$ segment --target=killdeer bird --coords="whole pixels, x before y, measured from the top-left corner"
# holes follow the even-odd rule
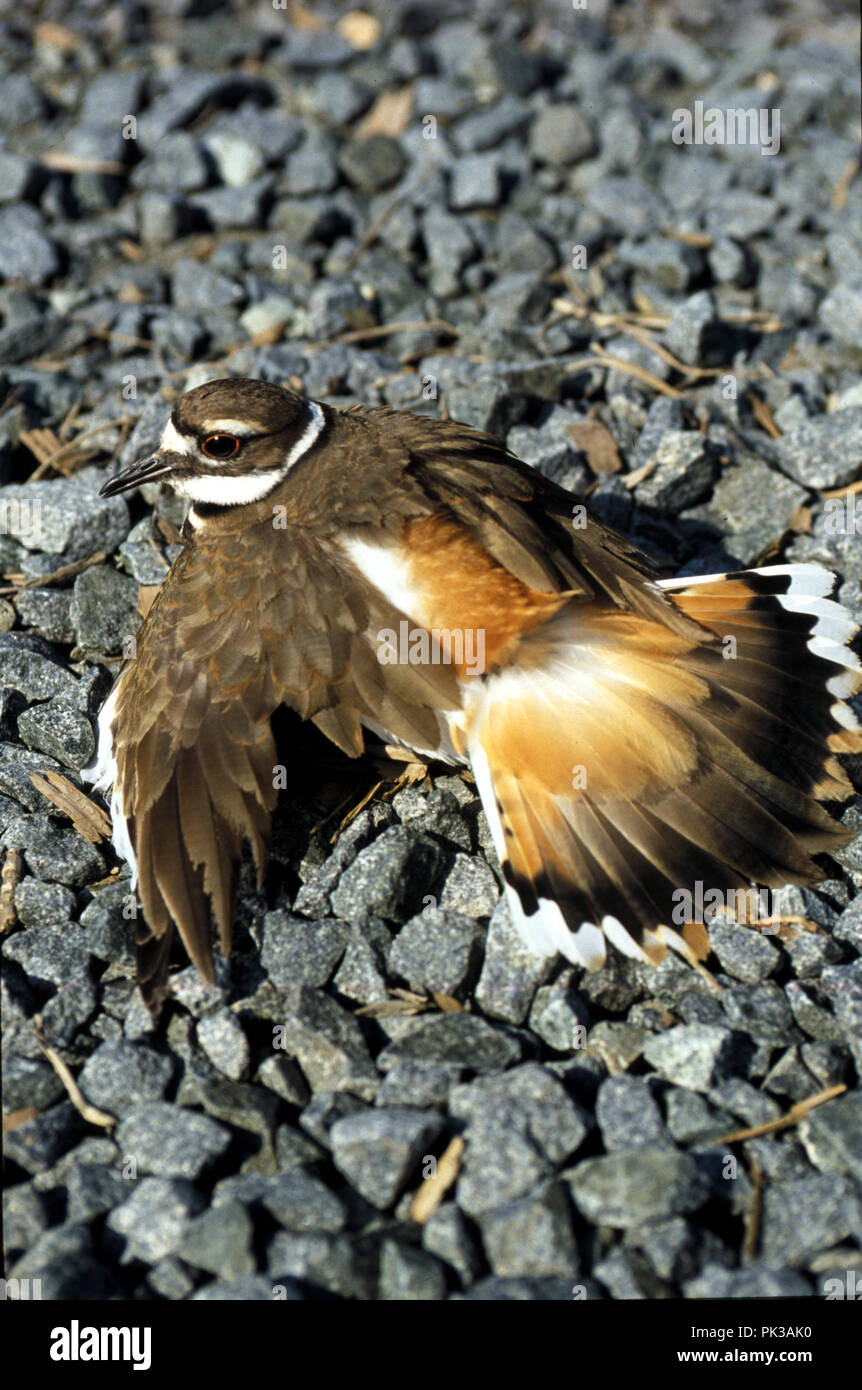
[[[138,634],[136,656],[124,666],[100,714],[99,753],[91,775],[110,796],[115,845],[132,867],[145,918],[139,933],[139,979],[152,1007],[162,997],[174,927],[204,978],[212,980],[211,923],[229,953],[234,875],[246,844],[262,876],[275,791],[272,714],[288,705],[351,757],[362,754],[366,730],[427,756],[471,765],[491,829],[515,920],[533,950],[597,969],[609,944],[628,955],[655,962],[672,946],[693,961],[709,949],[702,924],[674,919],[675,895],[700,883],[719,890],[811,882],[825,876],[813,856],[843,844],[849,835],[822,806],[847,800],[852,787],[835,754],[862,751],[862,731],[846,700],[862,687],[859,658],[847,646],[857,627],[831,595],[835,576],[810,563],[668,581],[628,540],[586,515],[578,500],[508,453],[501,442],[463,425],[385,409],[337,410],[261,380],[213,380],[177,400],[156,452],[105,483],[103,496],[161,479],[190,500],[183,547]]]

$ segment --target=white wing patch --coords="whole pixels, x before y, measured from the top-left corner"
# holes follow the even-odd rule
[[[98,720],[99,734],[97,750],[93,762],[81,770],[82,777],[93,784],[94,789],[107,795],[110,791],[110,811],[113,830],[112,843],[117,853],[129,866],[132,872],[131,889],[136,888],[138,871],[135,852],[130,839],[128,822],[121,812],[121,792],[116,784],[117,770],[112,727],[120,685],[121,677],[115,683],[100,712]]]
[[[415,589],[409,582],[409,566],[400,556],[395,548],[355,537],[341,537],[341,544],[356,567],[386,598],[396,609],[417,621],[418,597]]]

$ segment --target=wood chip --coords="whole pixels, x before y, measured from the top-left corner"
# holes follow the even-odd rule
[[[14,892],[23,875],[23,857],[18,849],[11,849],[6,852],[0,874],[0,935],[5,934],[15,923],[17,919],[14,901]]]
[[[625,486],[628,490],[632,490],[653,473],[658,464],[658,457],[654,456],[638,468],[627,474],[623,481]]]
[[[351,46],[359,51],[366,51],[374,47],[380,38],[382,30],[381,22],[375,16],[363,11],[356,10],[348,13],[337,21],[335,28]]]
[[[616,442],[609,429],[599,420],[589,419],[566,426],[565,431],[577,449],[583,453],[593,474],[598,476],[619,473],[623,467]]]
[[[82,404],[80,396],[73,404],[63,420],[59,428],[59,439],[64,445],[69,441],[72,427],[76,421]]]
[[[378,1001],[362,1006],[356,1010],[357,1017],[365,1017],[374,1019],[403,1016],[411,1016],[423,1011],[414,1007],[409,1006],[406,1002],[389,999]]]
[[[407,1001],[391,1000],[377,1001],[370,1004],[361,1006],[356,1012],[357,1016],[377,1019],[382,1018],[404,1016],[413,1016],[426,1011],[422,1008],[410,1005]]]
[[[391,998],[362,1006],[355,1011],[357,1016],[376,1018],[395,1016],[411,1016],[425,1012],[431,1007],[428,997],[400,988],[389,990]]]
[[[292,26],[314,32],[324,32],[328,30],[329,26],[323,18],[314,14],[297,0],[288,0],[288,17]]]
[[[714,238],[708,234],[691,230],[680,229],[672,231],[667,234],[669,238],[699,249],[710,249],[714,243]]]
[[[63,447],[61,442],[51,429],[43,428],[20,431],[19,440],[40,463],[49,463],[53,456],[60,453]]]
[[[146,295],[140,287],[131,282],[125,282],[121,287],[117,294],[117,298],[119,302],[133,304],[138,304],[146,302]]]
[[[62,52],[72,52],[81,44],[80,36],[70,29],[49,21],[42,21],[37,24],[34,30],[33,36],[37,44],[44,44],[57,49]]]
[[[396,138],[404,134],[408,127],[413,110],[414,100],[412,87],[408,85],[399,89],[393,89],[382,94],[373,105],[360,122],[355,131],[355,139],[362,140],[381,134]]]
[[[96,843],[112,836],[112,823],[104,810],[88,797],[67,778],[53,769],[44,773],[30,772],[30,779],[35,788],[71,820],[74,827],[89,843]]]
[[[72,440],[62,443],[52,431],[40,429],[22,432],[20,439],[39,461],[39,465],[27,481],[36,481],[50,468],[68,477],[102,448],[93,442],[97,434],[124,424],[121,420],[103,422],[84,432]]]
[[[385,796],[392,796],[405,787],[411,786],[424,780],[428,772],[427,764],[410,759],[404,760],[406,764],[401,772],[395,779],[392,786],[386,790]]]
[[[858,154],[853,156],[845,167],[834,188],[831,198],[831,206],[833,210],[839,211],[845,206],[850,187],[862,168],[862,158]]]
[[[420,1224],[424,1224],[441,1204],[446,1193],[453,1185],[457,1179],[466,1142],[461,1136],[456,1136],[450,1142],[443,1154],[437,1162],[435,1174],[425,1180],[413,1201],[410,1214],[413,1220]]]
[[[636,309],[640,315],[647,317],[655,314],[655,307],[647,295],[641,290],[637,289],[633,289],[631,297]]]
[[[464,1007],[461,1002],[451,995],[432,991],[432,998],[439,1009],[444,1013],[460,1012],[464,1011]]]
[[[425,768],[426,764],[416,763],[414,751],[397,745],[385,744],[384,751],[387,759],[392,762]]]
[[[37,1108],[32,1106],[2,1115],[2,1130],[3,1134],[10,1133],[38,1116],[40,1112]]]
[[[251,337],[249,345],[256,348],[271,346],[277,343],[283,338],[284,332],[284,324],[274,323],[268,327],[260,330]]]

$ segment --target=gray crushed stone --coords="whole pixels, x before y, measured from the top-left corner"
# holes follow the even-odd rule
[[[139,623],[139,587],[158,584],[177,555],[184,506],[151,486],[122,498],[98,498],[105,476],[156,448],[173,395],[215,374],[300,381],[313,398],[447,415],[501,435],[511,450],[650,551],[669,572],[699,575],[760,563],[815,561],[839,572],[838,597],[862,621],[862,524],[851,502],[862,464],[862,181],[837,188],[858,144],[858,35],[851,11],[813,0],[804,7],[686,6],[593,5],[583,17],[543,0],[517,7],[368,0],[382,34],[370,50],[352,43],[331,6],[308,28],[273,6],[166,3],[128,8],[43,2],[5,22],[0,84],[0,856],[22,858],[11,929],[3,934],[3,1064],[6,1278],[40,1278],[43,1299],[101,1301],[807,1299],[857,1268],[862,1231],[862,813],[845,811],[850,837],[815,888],[788,890],[782,910],[809,923],[775,934],[710,923],[712,984],[678,958],[651,969],[614,956],[594,975],[527,952],[513,924],[475,784],[449,766],[380,792],[346,825],[311,793],[281,793],[266,888],[241,871],[233,955],[208,986],[191,966],[176,970],[165,1015],[154,1025],[134,989],[135,898],[109,843],[89,844],[31,782],[32,772],[79,779],[95,748],[95,716]],[[706,96],[721,106],[762,105],[764,75],[776,84],[784,134],[779,158],[729,146],[677,147],[669,137],[674,109]],[[113,1128],[88,1126],[39,1048],[35,1015],[89,1102],[119,1121]],[[733,1144],[722,1136],[775,1122],[795,1104],[839,1085],[847,1088],[792,1126]],[[763,1179],[757,1247],[745,1243],[755,1160]],[[109,167],[48,168],[42,156],[58,151]],[[71,450],[37,471],[39,440]],[[420,1223],[413,1209],[437,1180],[436,1208]],[[353,805],[373,787],[353,771]],[[56,48],[51,25],[76,37]]]

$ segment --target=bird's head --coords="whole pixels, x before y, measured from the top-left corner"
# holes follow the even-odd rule
[[[326,423],[324,408],[291,390],[256,379],[215,379],[184,394],[175,404],[156,451],[115,475],[101,489],[99,495],[109,497],[152,481],[162,481],[193,502],[229,507],[261,500],[271,492],[320,435]]]

